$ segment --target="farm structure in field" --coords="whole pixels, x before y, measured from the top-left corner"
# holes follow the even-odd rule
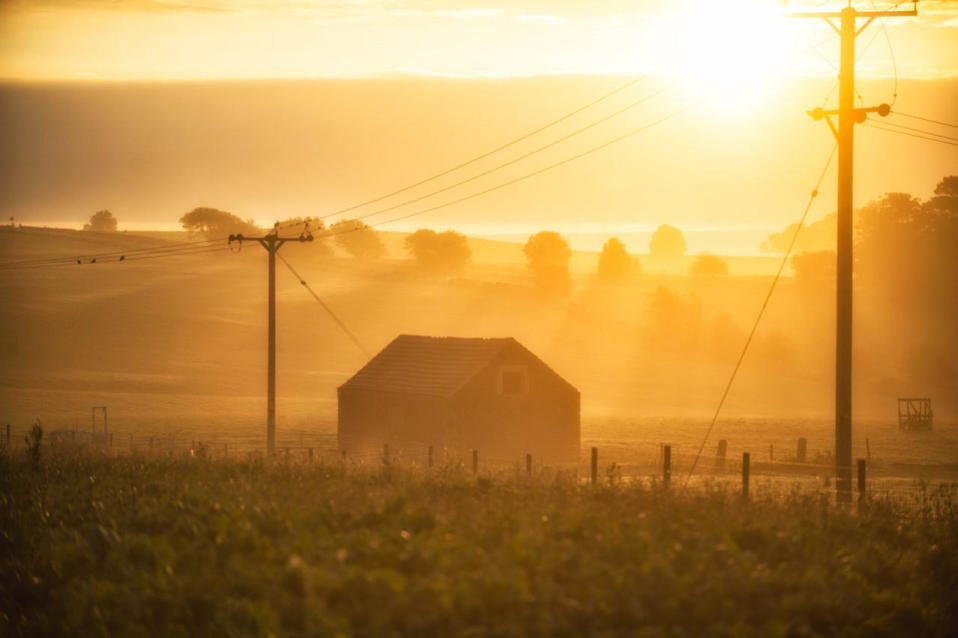
[[[930,398],[898,398],[898,405],[899,427],[902,429],[931,429],[933,425],[933,414]]]
[[[338,443],[341,451],[356,459],[382,452],[386,444],[393,453],[421,456],[429,447],[455,454],[477,449],[485,460],[514,461],[528,453],[546,462],[573,463],[578,460],[580,437],[580,392],[513,338],[470,338],[400,335],[338,389]]]

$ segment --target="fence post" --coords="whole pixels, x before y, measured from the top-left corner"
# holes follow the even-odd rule
[[[427,460],[427,464],[428,468],[432,468],[434,463],[434,446],[430,445],[428,447]]]
[[[383,465],[388,466],[390,461],[389,456],[389,445],[384,443],[383,450]]]
[[[770,444],[769,448],[769,452],[770,462],[774,462],[774,445]]]
[[[598,462],[598,447],[591,447],[591,482],[594,486],[597,482]]]
[[[6,445],[12,449],[11,428],[11,424],[7,423],[9,424],[6,424]]]
[[[663,450],[663,476],[664,486],[667,490],[670,486],[671,472],[671,445],[664,445]]]
[[[870,439],[866,438],[866,458],[869,463],[870,463],[871,458],[870,451],[870,445],[869,440]]]
[[[288,463],[290,459],[290,447],[286,446],[288,447],[285,447],[284,457],[285,456],[284,460],[287,464]]]
[[[718,441],[717,460],[717,465],[718,469],[724,470],[726,465],[727,445],[727,440],[723,439]]]
[[[526,468],[527,476],[531,476],[532,472],[532,457],[531,453],[527,453],[526,456]]]
[[[866,459],[858,459],[857,462],[859,502],[860,506],[865,499],[866,491]]]
[[[341,461],[344,465],[345,464],[347,457],[347,453],[345,448],[341,450]]]
[[[797,463],[805,463],[807,456],[807,442],[806,438],[802,437],[798,439],[797,448]]]
[[[742,469],[742,496],[747,499],[749,495],[750,464],[750,452],[743,452]]]
[[[472,453],[472,464],[473,472],[475,475],[478,471],[478,450],[473,448]]]

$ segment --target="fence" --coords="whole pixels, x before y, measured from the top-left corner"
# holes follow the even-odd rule
[[[421,443],[402,446],[384,444],[381,449],[347,455],[338,449],[335,433],[329,431],[299,430],[280,433],[276,440],[275,461],[289,463],[345,463],[351,466],[390,466],[414,468],[451,468],[477,475],[512,473],[530,476],[548,471],[562,471],[575,475],[583,482],[597,484],[616,482],[647,481],[669,489],[681,489],[717,481],[738,484],[745,497],[759,490],[780,489],[784,486],[831,487],[836,470],[829,454],[823,453],[810,457],[806,438],[796,439],[793,455],[780,451],[777,458],[773,447],[760,457],[749,451],[730,457],[728,440],[717,441],[714,454],[696,455],[697,450],[678,448],[670,444],[631,443],[617,442],[606,449],[597,445],[583,447],[578,463],[558,464],[543,462],[533,450],[511,458],[484,455],[481,450],[451,450]],[[264,457],[265,437],[260,433],[187,432],[181,433],[131,434],[119,432],[106,433],[75,429],[44,432],[43,444],[53,453],[82,446],[111,455],[182,456],[212,460]],[[877,459],[859,459],[852,468],[853,484],[859,492],[914,493],[922,488],[915,480],[928,478],[922,467],[883,462]],[[0,430],[0,443],[5,450],[23,448],[29,429],[6,426]],[[957,466],[936,469],[936,481],[958,481]]]

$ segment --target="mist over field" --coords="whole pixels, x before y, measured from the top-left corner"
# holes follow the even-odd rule
[[[818,19],[808,29],[763,1],[730,9],[699,0],[637,3],[427,2],[26,2],[0,2],[0,636],[935,636],[953,636],[958,623],[958,64],[948,36],[958,30],[958,3],[928,0],[920,18],[899,2],[885,21],[840,6],[841,38]]]
[[[456,79],[400,75],[361,79],[233,82],[0,83],[0,126],[5,132],[0,154],[0,218],[78,228],[93,211],[108,207],[130,229],[176,229],[178,217],[197,206],[213,206],[270,226],[276,219],[322,215],[429,177],[539,127],[626,82],[620,76],[548,76],[496,79]],[[692,252],[755,255],[764,236],[795,221],[833,142],[827,128],[804,114],[832,89],[833,79],[802,79],[764,95],[746,109],[736,110],[712,96],[687,113],[588,157],[511,186],[416,219],[385,226],[407,232],[422,226],[457,229],[472,235],[502,235],[516,242],[545,227],[562,231],[577,248],[598,250],[609,233],[622,236],[633,249],[642,252],[650,234],[660,223],[672,223],[686,230]],[[660,118],[696,98],[665,78],[650,76],[603,103],[509,149],[512,157],[524,154],[645,97],[663,93],[556,146],[450,192],[403,210],[412,211],[521,176]],[[927,199],[942,176],[958,172],[958,160],[948,145],[924,144],[917,164],[915,140],[863,127],[858,134],[856,201],[864,203],[889,192],[905,192]],[[947,120],[958,93],[958,79],[906,80],[899,82],[897,108]],[[862,79],[857,90],[867,101],[890,101],[891,79]],[[834,210],[834,182],[827,179],[811,220]],[[410,197],[455,183],[462,175],[452,174],[410,193]],[[475,173],[494,167],[501,161],[496,155],[477,164]]]

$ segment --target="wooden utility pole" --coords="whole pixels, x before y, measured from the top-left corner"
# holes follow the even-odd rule
[[[271,232],[261,237],[246,237],[242,234],[230,235],[229,240],[230,245],[234,241],[256,241],[268,252],[268,335],[267,372],[267,455],[272,456],[275,451],[275,366],[276,358],[275,354],[276,336],[275,305],[275,256],[279,249],[287,242],[304,242],[313,240],[307,224],[304,232],[297,237],[278,237],[278,223]]]
[[[839,109],[827,110],[820,107],[807,112],[815,120],[825,119],[838,143],[837,238],[836,366],[835,389],[835,455],[837,496],[840,501],[850,502],[852,498],[852,467],[851,390],[852,374],[851,355],[852,351],[853,243],[853,193],[854,125],[865,121],[869,112],[885,117],[891,109],[886,103],[876,107],[854,108],[855,39],[875,18],[917,16],[915,3],[910,11],[857,11],[850,3],[842,11],[794,13],[789,17],[824,19],[841,37],[839,81]],[[832,120],[833,115],[838,117],[837,130]],[[840,26],[834,25],[833,18],[840,18]],[[863,25],[858,26],[858,18],[866,19]]]

